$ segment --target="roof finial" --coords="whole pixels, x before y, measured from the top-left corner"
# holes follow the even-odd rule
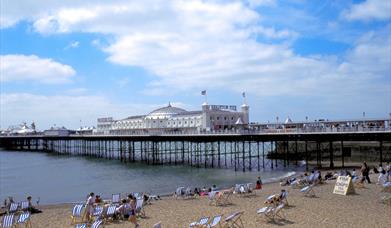
[[[171,107],[171,103],[169,101],[168,107]]]

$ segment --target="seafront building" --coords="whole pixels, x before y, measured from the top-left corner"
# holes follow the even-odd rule
[[[96,134],[113,135],[134,134],[182,133],[189,134],[216,131],[231,131],[233,130],[247,128],[249,121],[249,106],[244,102],[239,112],[236,105],[210,105],[205,102],[199,111],[188,111],[179,107],[175,107],[170,104],[167,106],[156,109],[146,115],[131,116],[124,119],[114,120],[112,117],[98,118],[97,125]]]

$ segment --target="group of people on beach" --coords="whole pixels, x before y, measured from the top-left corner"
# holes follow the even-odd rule
[[[114,216],[115,220],[117,218],[123,218],[128,220],[133,223],[135,227],[139,227],[139,224],[137,223],[136,212],[136,198],[131,194],[129,194],[126,199],[122,199],[119,204],[116,208]],[[110,204],[105,204],[105,203],[101,198],[99,195],[95,195],[92,191],[88,196],[86,202],[86,217],[87,219],[91,217],[93,215],[95,207],[99,205],[103,205],[103,212],[107,211],[107,209]]]
[[[32,196],[28,196],[27,198],[28,206],[26,210],[32,214],[41,213],[42,213],[42,211],[33,206],[32,200]],[[15,202],[12,196],[10,196],[4,200],[4,208],[8,211],[10,210],[11,204],[15,203]],[[1,215],[5,214],[7,212],[4,212],[0,214]],[[37,202],[38,205],[39,201],[39,199]]]

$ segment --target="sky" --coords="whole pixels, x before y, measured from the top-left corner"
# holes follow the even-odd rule
[[[294,121],[322,119],[341,119],[362,118],[365,111],[365,118],[388,118],[391,114],[391,1],[381,0],[349,1],[329,0],[173,0],[145,0],[141,1],[121,0],[104,1],[94,0],[70,0],[64,1],[42,0],[1,0],[0,33],[1,37],[0,56],[0,128],[4,129],[11,125],[34,121],[38,129],[43,130],[55,125],[71,128],[96,125],[96,118],[111,116],[118,120],[133,115],[146,114],[159,107],[170,104],[189,110],[200,110],[205,98],[200,92],[206,90],[209,104],[242,105],[244,91],[250,108],[250,122],[275,122],[278,117],[281,121],[289,117]]]

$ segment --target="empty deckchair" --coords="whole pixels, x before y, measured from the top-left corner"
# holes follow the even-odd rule
[[[18,208],[19,205],[16,203],[11,203],[9,209],[8,210],[8,214],[14,213],[17,212]]]
[[[114,205],[110,205],[107,209],[104,220],[104,224],[105,223],[110,219],[113,219],[114,217],[116,206]]]
[[[262,215],[267,219],[265,220],[274,221],[276,217],[281,218],[279,219],[284,219],[285,217],[282,212],[282,210],[284,206],[284,204],[280,204],[276,207],[270,206],[261,208],[257,210],[257,214]]]
[[[82,219],[82,212],[84,205],[82,204],[78,204],[74,206],[72,211],[71,220],[71,224],[75,224],[76,223],[76,219],[78,218]]]
[[[112,197],[112,204],[119,204],[120,202],[120,194],[119,193],[117,194],[113,194]]]
[[[222,215],[217,215],[219,216],[215,216],[210,223],[210,224],[207,225],[207,228],[219,227],[219,228],[223,227],[221,225],[221,221]]]
[[[102,225],[103,221],[99,219],[100,220],[96,220],[92,225],[91,228],[98,228]]]
[[[218,196],[216,200],[216,205],[219,206],[226,206],[230,204],[231,204],[231,200],[232,192],[227,190],[222,192],[219,194],[219,198]]]
[[[14,214],[10,214],[8,215],[4,215],[2,220],[1,227],[4,228],[13,227],[14,225]]]
[[[307,186],[301,189],[300,192],[301,192],[305,195],[303,196],[314,197],[315,197],[315,193],[313,189],[313,185],[308,185],[310,186]]]
[[[21,214],[20,214],[16,222],[16,224],[26,224],[26,227],[31,227],[29,228],[33,227],[31,225],[30,218],[30,214],[29,212],[25,212]]]
[[[29,205],[28,201],[22,201],[20,204],[20,210],[25,211],[27,211],[29,206]]]
[[[233,212],[232,214],[225,218],[226,225],[227,227],[231,227],[244,228],[243,223],[241,219],[242,214],[243,216],[244,211]]]
[[[209,217],[202,217],[199,221],[193,222],[188,226],[191,228],[202,227],[206,226],[209,220]]]
[[[91,228],[98,228],[102,225],[103,221],[101,220],[96,220],[91,226]],[[75,228],[86,228],[89,226],[85,223],[81,224],[76,224]]]
[[[94,209],[93,213],[92,213],[91,217],[95,218],[95,220],[102,218],[103,208],[102,206],[96,206]]]
[[[153,228],[162,228],[161,223],[162,222],[159,222],[155,224],[154,223]]]
[[[136,206],[136,215],[140,217],[145,217],[145,212],[143,207],[144,201],[143,197],[142,199],[137,199]]]

